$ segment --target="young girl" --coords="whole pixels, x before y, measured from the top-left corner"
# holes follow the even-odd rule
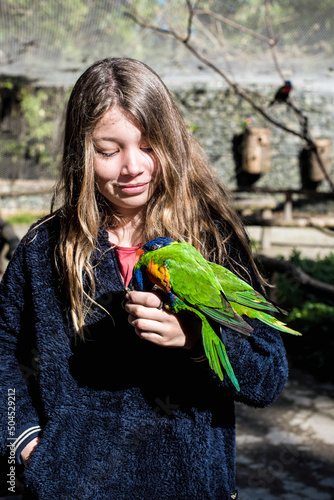
[[[246,235],[223,189],[208,167],[202,150],[189,134],[170,94],[158,76],[144,64],[131,59],[111,58],[94,63],[79,79],[72,92],[67,110],[61,180],[56,194],[64,194],[59,208],[34,226],[22,240],[1,283],[0,329],[1,379],[4,397],[10,394],[15,398],[15,433],[8,433],[7,400],[2,405],[2,449],[9,448],[25,466],[25,499],[86,500],[236,499],[234,399],[259,408],[271,404],[283,389],[287,378],[287,362],[279,333],[255,320],[247,320],[255,328],[250,338],[245,338],[232,330],[222,329],[223,340],[240,386],[240,392],[236,392],[227,375],[222,383],[208,366],[202,347],[199,322],[189,317],[178,317],[162,309],[159,293],[131,291],[131,276],[138,247],[146,241],[161,235],[190,242],[207,258],[223,264],[261,291],[261,280],[254,264]]]

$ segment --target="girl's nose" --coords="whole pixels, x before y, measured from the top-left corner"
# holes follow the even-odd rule
[[[135,176],[142,172],[144,168],[144,164],[143,163],[144,159],[141,150],[130,150],[124,152],[122,160],[121,173],[123,175],[128,175]]]

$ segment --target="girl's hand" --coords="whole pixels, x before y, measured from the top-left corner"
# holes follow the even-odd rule
[[[30,441],[23,449],[21,453],[21,459],[24,466],[26,466],[29,460],[39,441],[39,438],[37,437]]]
[[[158,293],[130,291],[127,296],[128,301],[125,306],[125,308],[129,314],[128,321],[134,328],[137,335],[144,339],[159,345],[167,347],[179,347],[187,349],[193,348],[200,337],[201,327],[201,321],[197,318],[190,315],[176,315],[159,308],[161,301]]]

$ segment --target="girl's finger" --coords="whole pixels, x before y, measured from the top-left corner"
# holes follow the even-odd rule
[[[124,307],[127,312],[134,317],[139,318],[150,319],[159,322],[163,322],[168,321],[169,317],[169,313],[158,308],[154,308],[142,306],[136,304],[126,303]]]
[[[159,293],[151,292],[144,292],[132,291],[127,293],[129,303],[141,305],[147,307],[153,308],[157,308],[159,307],[161,303],[161,299],[159,295]]]
[[[162,323],[149,318],[138,317],[130,314],[128,318],[129,323],[140,332],[154,333],[158,335],[163,335],[166,329],[166,326]]]

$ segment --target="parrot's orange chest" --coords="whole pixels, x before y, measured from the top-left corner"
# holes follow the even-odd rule
[[[167,293],[171,291],[171,287],[170,276],[168,269],[165,265],[160,266],[152,261],[150,261],[147,268],[147,274],[151,282],[152,282],[161,288]]]

